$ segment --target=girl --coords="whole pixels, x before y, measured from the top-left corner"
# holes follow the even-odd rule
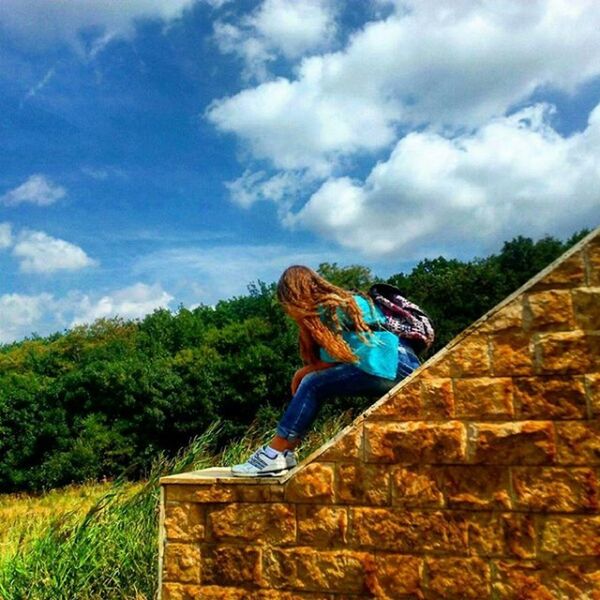
[[[311,426],[323,401],[332,396],[369,396],[380,397],[421,364],[417,356],[408,342],[383,329],[381,323],[385,320],[382,311],[366,296],[359,293],[351,293],[330,283],[308,267],[295,265],[285,269],[277,285],[277,297],[285,312],[296,321],[299,327],[300,354],[305,366],[296,372],[291,383],[292,399],[276,428],[276,434],[268,445],[258,448],[245,463],[232,466],[231,471],[234,476],[279,476],[297,464],[293,450]]]

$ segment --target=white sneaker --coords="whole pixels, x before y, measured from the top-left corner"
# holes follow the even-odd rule
[[[279,476],[285,474],[289,468],[295,467],[296,461],[293,452],[285,454],[278,451],[276,458],[270,458],[265,451],[265,446],[262,446],[253,453],[245,463],[238,464],[231,467],[231,475],[238,476],[254,477],[261,476]]]
[[[293,468],[297,465],[297,461],[296,456],[294,451],[290,449],[283,450],[283,454],[286,459],[287,465],[289,469]]]

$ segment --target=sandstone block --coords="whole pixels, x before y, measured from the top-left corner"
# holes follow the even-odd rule
[[[363,463],[349,464],[339,463],[336,465],[337,471],[337,488],[336,499],[337,503],[351,504],[390,505],[390,474],[386,465],[368,464]]]
[[[418,463],[452,463],[464,461],[466,449],[466,433],[465,426],[457,421],[451,421],[444,423],[431,423],[414,421],[402,423],[365,423],[365,461],[407,464]]]
[[[163,580],[184,583],[200,583],[201,570],[200,566],[201,562],[200,549],[199,545],[195,544],[174,543],[167,541],[165,544],[163,562]]]
[[[512,555],[521,558],[535,557],[536,536],[535,527],[535,516],[527,513],[516,513],[505,513],[501,515],[504,534],[505,550],[505,555]]]
[[[207,516],[207,522],[210,539],[217,541],[227,541],[232,540],[250,542],[259,541],[263,543],[281,544],[295,542],[296,538],[296,520],[294,507],[289,505],[280,503],[264,504],[254,504],[232,503],[223,508],[219,507],[209,509]]]
[[[556,450],[554,442],[553,423],[544,421],[518,421],[520,422],[492,423],[477,423],[473,425],[473,434],[470,439],[473,446],[471,462],[476,463],[506,465],[552,464],[556,458]]]
[[[468,418],[491,419],[510,418],[514,417],[513,400],[512,379],[501,377],[489,378],[459,379],[454,382],[455,390],[456,418]]]
[[[421,384],[421,394],[423,409],[423,418],[428,419],[447,419],[454,418],[454,399],[452,385],[452,380],[449,378],[424,379]]]
[[[578,559],[578,562],[573,564],[552,562],[547,564],[538,561],[506,560],[493,560],[497,579],[493,586],[498,598],[502,600],[513,600],[517,598],[541,600],[570,599],[585,599],[596,600],[598,596],[597,592],[600,588],[600,568],[596,560]]]
[[[419,467],[395,467],[392,472],[392,505],[402,507],[440,508],[444,506],[444,500],[440,484],[436,475],[439,470],[435,467],[417,466]]]
[[[574,323],[573,307],[570,290],[559,290],[555,289],[529,294],[526,297],[526,303],[529,310],[528,328],[534,330],[565,330],[573,327]]]
[[[488,350],[488,341],[486,335],[470,334],[451,349],[450,356],[451,365],[450,372],[453,377],[474,376],[490,375],[490,362]]]
[[[563,332],[541,334],[535,349],[539,357],[539,365],[543,373],[584,373],[590,370],[593,364],[587,337],[582,331]]]
[[[587,412],[585,389],[582,379],[568,376],[556,377],[514,378],[514,390],[515,400],[518,407],[518,416],[522,419],[579,419],[586,418]]]
[[[600,554],[600,516],[589,515],[568,517],[551,515],[547,517],[541,533],[540,546],[541,551],[550,555],[571,556],[587,556],[599,558]]]
[[[522,329],[523,325],[523,307],[521,298],[517,298],[498,311],[494,315],[490,316],[486,322],[482,324],[481,331],[487,333],[499,333],[507,330]]]
[[[368,590],[376,598],[383,600],[393,600],[404,595],[413,594],[417,597],[422,597],[421,581],[424,565],[423,558],[407,555],[388,553],[377,553],[372,559],[371,569],[367,569],[366,581]]]
[[[428,590],[439,597],[450,600],[479,600],[490,597],[491,589],[491,578],[489,565],[483,560],[479,558],[426,558],[426,568],[428,572]]]
[[[330,591],[356,593],[367,592],[365,577],[365,561],[369,558],[365,552],[357,552],[349,550],[335,550],[329,551],[300,546],[291,548],[275,548],[267,550],[264,557],[265,575],[271,588],[290,588],[298,590]]]
[[[555,426],[557,435],[558,457],[558,463],[563,464],[600,465],[600,421],[596,420],[590,420],[588,421],[571,421],[557,422]]]
[[[418,382],[409,382],[395,392],[388,395],[381,404],[372,410],[368,411],[367,420],[374,420],[383,419],[390,420],[404,420],[421,418],[422,414],[422,402],[420,392],[420,386]]]
[[[347,508],[343,507],[322,506],[307,504],[299,504],[297,510],[298,543],[304,545],[320,546],[343,545],[347,542],[348,520]]]
[[[189,585],[178,583],[164,583],[162,590],[162,600],[198,600],[204,597],[201,594],[202,586],[198,585]]]
[[[592,286],[596,286],[600,285],[600,240],[597,238],[590,242],[586,249],[588,272],[588,284]]]
[[[431,360],[427,367],[422,370],[419,379],[437,378],[443,378],[450,377],[451,373],[451,367],[450,360],[447,353],[442,356],[440,353],[427,361]]]
[[[504,536],[504,526],[500,512],[477,511],[466,515],[468,531],[468,554],[472,556],[486,557],[490,557],[494,556],[499,557],[507,555],[507,551]]]
[[[410,511],[394,508],[376,508],[350,507],[350,528],[349,543],[353,546],[410,553],[435,552],[451,552],[455,554],[467,554],[467,524],[465,516],[448,511],[416,510]]]
[[[596,373],[594,374],[589,374],[585,376],[585,387],[586,387],[589,404],[589,412],[592,418],[597,418],[600,414],[600,373]]]
[[[511,468],[511,473],[515,498],[515,508],[519,510],[561,512],[598,511],[600,499],[600,489],[597,475],[593,469],[587,468],[535,467],[520,467],[516,466]]]
[[[166,537],[171,540],[188,541],[201,541],[204,537],[204,506],[199,504],[189,503],[180,503],[166,502],[165,507],[165,515],[164,524]]]
[[[318,456],[318,460],[322,462],[345,460],[359,460],[361,457],[362,425],[354,426],[353,424],[348,431],[344,433],[340,439],[335,442],[320,455]]]
[[[202,583],[206,585],[233,586],[246,584],[259,586],[263,585],[261,557],[262,549],[257,547],[219,546],[205,545],[202,549]]]
[[[535,285],[533,289],[564,288],[580,286],[585,283],[585,271],[582,253],[578,252],[559,264]]]
[[[531,375],[534,373],[533,350],[533,344],[529,335],[517,332],[512,333],[504,333],[492,336],[490,341],[492,358],[493,372],[494,376],[504,376]]]
[[[260,483],[254,484],[225,484],[220,482],[212,484],[169,484],[165,486],[167,501],[171,501],[197,503],[217,503],[240,502],[269,502],[271,499],[271,488],[272,486]]]
[[[291,502],[300,502],[331,503],[334,499],[334,472],[333,465],[314,462],[309,464],[301,470],[292,478],[286,483],[285,496],[286,501]]]
[[[588,288],[577,288],[572,291],[574,309],[575,313],[575,319],[579,328],[589,331],[596,331],[600,330],[600,287],[590,287]]]
[[[450,508],[460,508],[478,510],[511,509],[511,502],[509,491],[510,485],[508,467],[463,465],[439,467],[439,474],[440,486],[446,499],[446,505]]]

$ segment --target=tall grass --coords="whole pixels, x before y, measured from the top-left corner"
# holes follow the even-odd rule
[[[219,453],[214,452],[214,441],[222,423],[217,420],[175,457],[171,459],[161,456],[155,461],[146,481],[132,493],[124,476],[116,480],[84,514],[73,509],[51,519],[32,537],[23,537],[12,551],[0,556],[0,600],[99,600],[122,599],[149,600],[154,598],[157,586],[159,479],[165,475],[215,466],[230,465],[243,461],[257,447],[269,441],[273,434],[272,423],[253,423],[244,437],[234,441]],[[306,436],[296,452],[300,461],[351,422],[353,413],[349,410],[337,416],[317,422],[312,432]]]

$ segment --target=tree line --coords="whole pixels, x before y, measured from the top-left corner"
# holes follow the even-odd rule
[[[275,424],[290,398],[289,381],[299,362],[296,326],[282,311],[275,298],[275,284],[258,281],[249,285],[247,294],[218,302],[215,307],[201,305],[191,310],[180,305],[175,312],[160,308],[140,320],[103,319],[44,337],[33,335],[20,341],[0,346],[0,492],[43,490],[72,482],[116,476],[126,470],[131,477],[141,477],[159,451],[171,455],[219,417],[224,424],[215,440],[215,451],[242,435],[253,420]],[[505,242],[499,253],[469,261],[442,258],[422,260],[410,273],[400,273],[382,280],[364,266],[323,263],[317,268],[321,275],[343,288],[366,291],[372,283],[384,281],[400,288],[407,297],[421,305],[435,321],[436,341],[424,360],[589,232],[584,229],[565,241],[548,236],[537,241],[521,236]],[[360,412],[371,399],[335,399],[323,406],[319,419],[350,408]]]

